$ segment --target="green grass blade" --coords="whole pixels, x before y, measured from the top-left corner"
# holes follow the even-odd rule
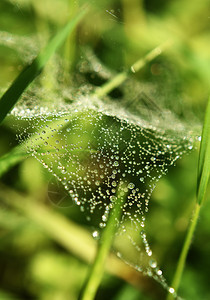
[[[210,96],[209,99],[207,106],[204,123],[203,127],[201,144],[200,149],[198,167],[197,188],[197,200],[200,205],[201,205],[204,200],[205,194],[207,187],[209,179],[210,167]]]
[[[191,245],[198,220],[201,207],[203,203],[205,196],[209,179],[210,163],[210,96],[207,106],[204,123],[203,127],[201,144],[200,149],[198,166],[197,187],[197,202],[195,205],[194,213],[186,236],[180,256],[178,262],[175,274],[171,285],[177,293],[182,276],[187,256]],[[170,300],[175,299],[169,292],[166,299],[166,300]]]
[[[23,148],[22,145],[18,145],[10,152],[6,154],[1,157],[0,158],[0,179],[9,169],[28,157],[29,154],[25,151],[27,150]]]
[[[197,224],[200,212],[200,210],[201,206],[197,203],[196,202],[192,218],[187,232],[183,245],[179,259],[177,264],[176,269],[173,280],[171,284],[171,286],[175,291],[177,293],[181,280],[183,273],[186,261],[190,248],[193,238]],[[174,300],[174,295],[170,293],[170,289],[168,292],[168,294],[166,300]]]
[[[117,227],[121,217],[122,211],[122,207],[127,197],[126,193],[124,191],[127,185],[123,182],[120,182],[117,192],[115,201],[112,202],[113,207],[111,209],[108,221],[102,233],[98,250],[96,254],[95,260],[91,268],[86,281],[81,295],[79,298],[81,300],[91,300],[95,299],[95,296],[103,275],[106,260],[108,256]]]
[[[57,49],[64,41],[68,35],[75,27],[84,15],[87,10],[83,10],[74,18],[59,32],[57,34],[48,44],[44,50],[35,58],[33,62],[22,71],[14,81],[12,84],[4,94],[0,100],[0,124],[9,112],[13,107],[18,100],[21,95],[24,91],[29,85],[40,73],[49,59],[55,52]]]

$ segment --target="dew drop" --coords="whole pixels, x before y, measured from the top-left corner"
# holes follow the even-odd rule
[[[99,235],[100,237],[99,232],[99,231],[96,230],[92,232],[92,235],[94,239],[99,239]]]
[[[162,270],[158,269],[160,270],[157,270],[157,275],[161,276],[162,274]]]
[[[168,293],[174,294],[175,292],[174,288],[170,287],[169,287],[168,291],[170,292]]]
[[[107,220],[107,216],[105,215],[102,216],[102,221],[106,222]]]
[[[129,183],[128,186],[129,189],[134,189],[135,185],[134,183]]]
[[[152,258],[149,262],[149,264],[152,268],[156,268],[157,266],[157,262],[153,259]]]
[[[106,227],[106,223],[102,223],[102,221],[99,225],[100,228],[102,228]]]
[[[114,164],[112,165],[116,166],[114,167],[119,166],[119,162],[118,161],[114,161]]]
[[[117,185],[117,184],[114,180],[112,183],[113,188],[114,187],[118,186]]]

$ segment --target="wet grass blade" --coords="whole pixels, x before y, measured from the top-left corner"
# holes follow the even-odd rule
[[[210,163],[210,96],[207,106],[203,127],[201,144],[200,149],[198,166],[197,187],[197,203],[196,201],[193,214],[183,246],[177,265],[173,280],[171,286],[177,293],[180,284],[186,261],[187,256],[191,245],[198,220],[200,212],[205,196],[209,179]],[[174,299],[173,294],[172,296],[169,291],[166,300],[170,300]]]
[[[200,206],[204,200],[207,187],[209,179],[210,167],[210,96],[209,99],[207,106],[204,123],[203,127],[201,144],[200,149],[198,167],[197,188],[197,202],[198,202]]]
[[[24,91],[29,85],[40,73],[49,59],[55,52],[60,45],[62,44],[69,34],[75,27],[84,15],[87,10],[83,10],[74,18],[59,32],[57,34],[48,44],[44,50],[35,58],[33,62],[22,71],[14,81],[12,84],[4,94],[0,100],[0,124],[16,103],[21,95]]]

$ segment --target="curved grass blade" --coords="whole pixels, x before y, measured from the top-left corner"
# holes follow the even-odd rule
[[[40,73],[49,59],[55,52],[60,45],[62,44],[69,34],[75,27],[84,15],[87,10],[83,10],[74,18],[59,32],[57,34],[48,44],[44,50],[35,58],[33,62],[22,71],[14,81],[12,84],[4,94],[0,100],[0,124],[6,116],[16,103],[21,95],[24,91],[29,85]]]
[[[201,144],[200,149],[198,167],[197,188],[197,202],[198,202],[200,206],[203,203],[209,179],[210,169],[210,96],[209,99],[207,106],[204,123],[203,127]]]
[[[1,177],[11,168],[20,162],[28,157],[29,155],[26,151],[22,146],[23,145],[19,145],[14,148],[8,153],[7,153],[1,157],[0,158],[0,177]]]

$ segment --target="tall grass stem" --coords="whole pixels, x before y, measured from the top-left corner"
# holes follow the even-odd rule
[[[195,205],[194,213],[189,227],[185,240],[180,256],[178,262],[176,270],[171,286],[177,293],[177,289],[178,290],[183,272],[185,265],[186,260],[189,250],[193,237],[197,223],[199,216],[201,206],[197,203]],[[172,300],[174,299],[173,295],[169,293],[167,297],[167,300]]]
[[[105,228],[103,230],[95,260],[91,268],[84,286],[80,300],[93,300],[95,297],[98,288],[102,279],[104,269],[107,256],[108,256],[112,243],[114,234],[118,225],[121,214],[123,204],[125,200],[126,196],[124,192],[125,184],[120,182],[118,189],[115,201],[113,202],[113,206],[110,211],[110,215]]]
[[[204,125],[203,126],[201,142],[199,154],[198,168],[197,183],[197,200],[195,206],[194,212],[191,223],[188,230],[178,262],[176,270],[171,286],[177,291],[179,287],[184,268],[186,260],[196,227],[199,216],[200,210],[205,198],[207,187],[209,181],[210,163],[210,96],[209,98],[205,115]],[[169,293],[166,300],[172,300],[173,296]]]

